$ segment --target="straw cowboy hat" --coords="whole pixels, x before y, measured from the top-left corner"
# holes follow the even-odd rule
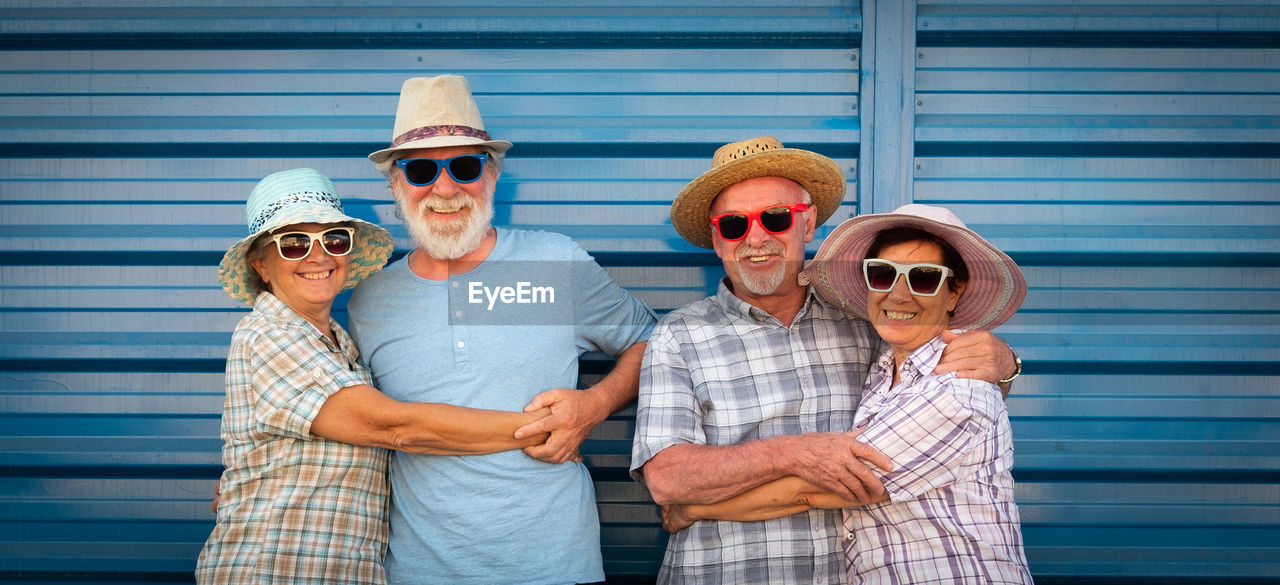
[[[862,270],[862,262],[879,232],[897,228],[914,228],[933,234],[956,250],[969,271],[968,282],[958,301],[949,327],[959,329],[991,329],[1005,322],[1015,313],[1025,298],[1027,287],[1023,274],[1012,259],[966,226],[955,214],[946,208],[909,203],[888,214],[867,214],[844,221],[825,239],[812,261],[807,264],[800,277],[802,283],[809,283],[826,299],[850,314],[867,320],[868,288]]]
[[[327,177],[310,168],[298,168],[269,175],[260,181],[251,193],[246,204],[246,213],[250,235],[231,247],[224,256],[219,267],[219,278],[224,289],[233,299],[252,305],[261,291],[250,278],[253,269],[246,260],[246,254],[258,238],[280,227],[303,223],[344,223],[356,228],[351,251],[348,255],[348,274],[342,290],[351,289],[363,279],[381,269],[390,257],[394,246],[392,237],[386,230],[374,224],[350,217],[345,214],[335,188]]]
[[[802,185],[811,196],[816,210],[816,225],[822,225],[839,207],[845,193],[845,177],[841,168],[830,158],[808,151],[784,147],[778,139],[770,135],[724,145],[715,151],[710,169],[689,183],[675,198],[671,207],[670,215],[673,226],[682,237],[694,245],[705,248],[713,248],[709,212],[712,202],[725,188],[745,180],[767,176],[776,176],[791,179]]]
[[[485,130],[482,119],[465,78],[457,75],[442,75],[434,77],[409,79],[402,85],[393,132],[393,138],[389,147],[372,153],[367,157],[376,164],[391,158],[396,151],[439,147],[481,145],[501,155],[513,145],[505,140],[493,140]]]

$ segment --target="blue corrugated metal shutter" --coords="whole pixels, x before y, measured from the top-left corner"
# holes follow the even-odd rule
[[[920,1],[914,21],[918,44],[914,61],[914,201],[946,205],[1024,265],[1031,291],[1021,312],[999,332],[1027,359],[1027,373],[1009,400],[1016,445],[1016,475],[1028,560],[1039,579],[1098,577],[1273,579],[1280,575],[1280,400],[1280,269],[1280,6],[1273,1],[1205,4],[1129,1],[1124,3]]]
[[[1280,413],[1276,395],[1280,358],[1280,9],[1274,1],[1200,2],[826,2],[788,3],[659,1],[631,7],[510,1],[500,6],[457,3],[426,7],[268,6],[224,8],[154,3],[126,8],[102,0],[64,9],[0,6],[0,369],[0,580],[186,580],[213,521],[207,505],[217,473],[223,361],[232,328],[244,311],[221,293],[214,268],[224,249],[243,235],[242,199],[261,176],[287,167],[312,166],[335,178],[351,212],[392,228],[402,254],[409,244],[380,181],[362,156],[388,141],[399,84],[408,76],[467,74],[493,134],[515,141],[499,193],[499,223],[565,232],[596,254],[620,282],[663,311],[707,295],[721,271],[714,255],[685,245],[665,222],[670,199],[724,142],[765,134],[834,156],[850,172],[850,198],[832,221],[913,200],[949,206],[1024,265],[1032,290],[1023,311],[1000,331],[1028,361],[1011,399],[1024,530],[1032,570],[1042,583],[1075,579],[1276,579],[1280,574]],[[606,569],[614,581],[654,574],[665,539],[645,490],[626,477],[632,415],[626,411],[602,426],[585,446],[601,503]],[[608,365],[596,360],[585,380]]]
[[[640,6],[561,5],[515,0],[497,6],[471,2],[421,7],[272,4],[224,9],[177,2],[115,7],[112,2],[62,8],[4,6],[0,20],[0,242],[0,462],[0,580],[83,579],[189,580],[198,550],[213,526],[208,504],[218,472],[223,364],[232,329],[245,310],[220,291],[215,267],[226,247],[244,235],[243,200],[259,178],[275,170],[310,165],[334,178],[352,214],[389,226],[402,254],[409,245],[384,185],[363,156],[389,141],[399,86],[408,76],[460,73],[468,77],[492,134],[514,141],[497,196],[499,224],[566,232],[596,255],[620,282],[663,311],[705,296],[720,270],[714,256],[683,243],[666,222],[673,194],[709,165],[710,154],[722,143],[764,134],[835,156],[856,177],[859,11],[838,1],[790,3],[657,1]],[[606,569],[613,580],[654,574],[666,540],[646,491],[627,477],[632,413],[626,411],[600,428],[585,447],[600,499]],[[588,366],[587,381],[608,365],[598,361]]]

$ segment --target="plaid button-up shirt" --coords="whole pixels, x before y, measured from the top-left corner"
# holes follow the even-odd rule
[[[939,337],[916,349],[899,368],[900,383],[892,388],[893,352],[883,354],[868,378],[854,426],[866,428],[858,439],[874,446],[895,462],[895,470],[881,476],[891,500],[871,506],[844,510],[845,548],[851,584],[905,583],[916,584],[1032,584],[1025,560],[1012,478],[1013,447],[1007,409],[998,389],[991,383],[932,373],[945,346]]]
[[[865,374],[876,353],[878,338],[866,322],[848,316],[811,293],[790,327],[734,296],[722,282],[716,295],[669,313],[659,322],[649,341],[642,373],[632,465],[632,476],[642,481],[642,466],[659,451],[676,444],[730,445],[775,436],[814,432],[842,432],[851,428]],[[700,521],[670,537],[658,583],[738,584],[765,583],[835,584],[844,581],[839,510],[817,510],[762,522]]]
[[[313,436],[309,429],[325,400],[342,388],[370,383],[369,371],[356,363],[357,353],[353,341],[336,322],[329,322],[339,341],[338,346],[269,293],[260,294],[251,313],[241,320],[233,336],[226,369],[226,396],[222,424],[224,470],[217,523],[200,556],[195,573],[199,584],[279,583],[373,584],[386,583],[381,563],[386,543],[387,451],[354,446]]]

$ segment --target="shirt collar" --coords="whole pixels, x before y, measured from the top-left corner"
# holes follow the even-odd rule
[[[333,342],[329,337],[323,334],[313,325],[301,317],[276,296],[264,290],[257,297],[254,304],[254,310],[270,321],[306,328],[310,332],[323,339],[325,344],[332,348]],[[344,329],[330,316],[329,322],[330,328],[334,330],[341,344],[339,349],[345,352],[354,345],[348,340],[348,336]]]
[[[917,382],[924,377],[932,374],[946,346],[939,335],[922,345],[911,353],[899,368],[899,385],[908,386]],[[894,365],[892,348],[883,354],[877,364],[877,368],[881,373],[889,375]]]
[[[717,291],[716,297],[718,301],[724,308],[725,312],[731,315],[757,321],[766,321],[774,318],[769,313],[745,301],[733,294],[730,288],[731,282],[727,276],[721,279]],[[808,287],[804,303],[796,317],[798,319],[808,312],[815,301],[824,306],[831,306],[817,295],[812,287]]]
[[[282,301],[269,292],[264,291],[259,293],[255,301],[253,309],[264,316],[274,320],[281,320],[292,321],[301,319]]]

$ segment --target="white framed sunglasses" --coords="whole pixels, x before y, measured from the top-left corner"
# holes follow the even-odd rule
[[[278,253],[282,259],[293,261],[301,260],[309,255],[315,242],[319,241],[323,250],[331,256],[340,257],[349,254],[353,248],[353,239],[355,228],[342,226],[314,232],[298,231],[289,231],[270,235],[271,240],[275,242]]]
[[[889,260],[873,258],[863,260],[863,274],[869,290],[876,292],[890,292],[897,282],[900,276],[905,275],[909,289],[915,296],[930,297],[937,295],[946,279],[954,275],[953,271],[948,267],[930,263],[899,264]]]

